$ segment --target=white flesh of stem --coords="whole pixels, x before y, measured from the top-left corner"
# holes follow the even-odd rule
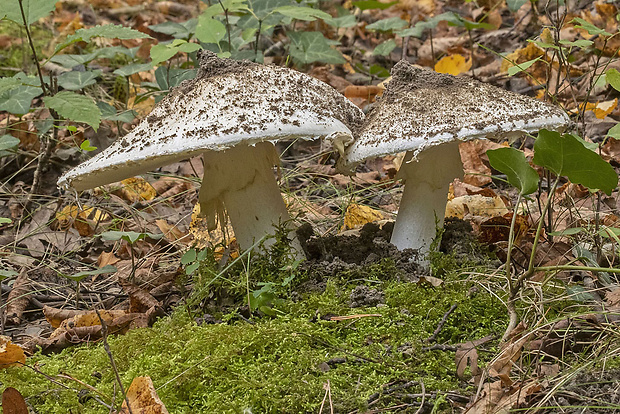
[[[397,247],[401,250],[408,248],[418,249],[423,256],[428,253],[432,242],[435,237],[437,225],[443,225],[449,187],[450,183],[456,178],[462,176],[463,170],[457,141],[432,147],[419,154],[416,160],[403,163],[399,171],[399,176],[405,181],[405,186],[391,241]],[[408,153],[405,159],[410,159],[412,154]]]
[[[275,234],[276,228],[280,223],[290,222],[288,213],[273,172],[273,166],[279,164],[279,158],[273,144],[265,141],[252,146],[241,145],[222,151],[210,151],[204,153],[204,175],[199,198],[202,215],[206,216],[211,230],[216,224],[216,217],[221,220],[224,216],[223,208],[225,208],[232,225],[237,241],[242,249],[249,249],[264,236]],[[297,239],[293,239],[293,249],[297,251],[297,256],[303,256],[302,250]],[[273,243],[273,238],[265,242],[266,247]]]

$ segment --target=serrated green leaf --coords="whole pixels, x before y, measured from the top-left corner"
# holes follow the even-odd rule
[[[305,21],[313,21],[319,19],[329,19],[333,16],[321,10],[315,9],[309,7],[288,5],[275,8],[273,11],[294,19]]]
[[[89,28],[78,29],[74,34],[68,36],[63,43],[60,44],[56,47],[55,52],[56,53],[72,44],[80,41],[89,42],[92,38],[99,37],[115,39],[134,39],[151,38],[151,36],[136,30],[120,25],[109,24],[107,25],[99,25]]]
[[[511,12],[515,12],[519,10],[523,5],[529,2],[529,0],[506,0],[507,5],[509,9]]]
[[[366,29],[371,30],[384,32],[401,29],[408,25],[407,21],[402,19],[399,17],[393,17],[385,19],[379,20],[371,24],[366,26]]]
[[[176,38],[182,38],[186,39],[190,37],[194,33],[197,21],[196,19],[191,19],[186,22],[180,23],[169,21],[160,24],[152,25],[148,26],[149,29],[159,33],[167,34]]]
[[[604,30],[599,28],[593,24],[579,17],[575,17],[570,23],[577,23],[575,27],[581,28],[587,31],[591,35],[595,36],[596,35],[611,36],[612,34]]]
[[[96,104],[100,110],[102,119],[111,121],[115,121],[124,122],[128,123],[134,120],[137,114],[134,110],[128,110],[117,112],[116,108],[106,102],[98,101]]]
[[[396,43],[394,39],[389,39],[388,41],[380,43],[380,44],[376,46],[372,53],[373,55],[377,56],[385,56],[390,54],[396,47]]]
[[[319,32],[292,32],[288,34],[292,42],[289,51],[292,58],[303,64],[318,62],[334,64],[347,62],[338,51],[330,47],[330,42]]]
[[[226,26],[219,21],[213,18],[209,18],[204,16],[204,14],[198,18],[198,23],[196,27],[195,35],[198,40],[203,43],[209,43],[218,44],[226,35]]]
[[[597,298],[589,291],[582,286],[574,285],[575,286],[570,286],[566,288],[566,293],[568,297],[578,302],[584,303],[591,302],[597,302]]]
[[[152,63],[134,63],[122,67],[115,70],[113,72],[114,75],[121,76],[125,77],[130,76],[136,73],[145,72],[151,70],[153,67]]]
[[[543,129],[539,132],[538,137],[534,145],[535,154],[533,160],[536,165],[546,168],[558,176],[567,176],[574,184],[581,184],[591,189],[600,189],[609,195],[618,184],[618,177],[614,169],[596,153],[587,148],[575,137],[569,134],[561,135],[560,133]]]
[[[96,78],[100,76],[102,72],[99,70],[94,71],[86,71],[82,72],[76,71],[66,72],[62,74],[58,77],[58,85],[67,90],[80,90],[88,86],[92,85],[96,83]]]
[[[398,3],[398,1],[391,2],[387,3],[383,3],[379,1],[375,0],[362,0],[358,1],[353,1],[353,5],[361,10],[365,10],[376,9],[384,10]]]
[[[533,65],[533,64],[541,59],[541,57],[539,57],[532,60],[512,66],[508,68],[507,72],[509,76],[513,76],[518,73],[522,72],[526,70]]]
[[[527,195],[535,192],[538,188],[539,176],[535,169],[531,167],[522,151],[516,149],[507,147],[486,151],[491,165],[495,169],[506,174],[509,183],[513,186],[518,189],[521,195]]]
[[[29,25],[48,15],[51,11],[55,10],[56,0],[23,0],[22,3],[27,24]],[[2,0],[0,3],[0,18],[5,18],[23,26],[23,19],[18,0]]]
[[[72,92],[66,91],[62,91],[55,95],[42,98],[45,104],[48,108],[53,109],[61,116],[72,121],[85,123],[91,126],[95,131],[98,129],[101,119],[101,114],[99,109],[92,98]]]

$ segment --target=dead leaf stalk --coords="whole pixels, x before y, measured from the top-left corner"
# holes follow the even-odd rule
[[[431,336],[424,341],[428,343],[433,342],[434,342],[441,331],[451,313],[455,311],[458,306],[458,304],[453,304],[449,309],[443,316],[441,320],[437,326],[435,330]]]

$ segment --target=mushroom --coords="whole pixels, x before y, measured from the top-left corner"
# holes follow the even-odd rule
[[[57,183],[61,188],[88,189],[147,172],[161,166],[202,153],[204,158],[204,174],[199,197],[201,215],[206,216],[209,229],[215,229],[218,218],[223,218],[225,208],[239,244],[243,249],[249,249],[264,236],[275,232],[274,226],[290,220],[274,174],[273,166],[279,164],[279,158],[273,143],[279,140],[297,138],[308,140],[324,137],[333,141],[335,147],[342,147],[352,139],[353,130],[362,123],[363,113],[328,84],[287,68],[261,65],[252,62],[221,59],[211,52],[201,50],[198,54],[200,67],[195,79],[183,82],[169,93],[135,129],[115,142],[107,149],[63,175]]]
[[[405,61],[399,61],[392,70],[392,77],[381,99],[369,113],[357,139],[347,149],[343,163],[348,170],[366,159],[407,151],[397,177],[406,182],[392,237],[391,242],[401,250],[408,248],[418,249],[421,254],[427,253],[435,236],[437,227],[443,224],[449,186],[455,178],[462,177],[463,171],[458,146],[459,142],[488,137],[503,137],[518,133],[528,133],[543,129],[559,129],[571,122],[563,110],[553,105],[511,92],[468,78],[451,76],[412,66]]]

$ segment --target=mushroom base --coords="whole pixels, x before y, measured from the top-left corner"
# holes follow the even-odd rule
[[[391,241],[400,251],[409,248],[417,249],[422,255],[427,254],[436,235],[436,229],[443,225],[450,183],[456,178],[462,176],[463,170],[457,142],[451,142],[429,148],[420,153],[415,161],[412,153],[408,152],[404,160],[411,160],[403,163],[399,171],[399,178],[403,179],[405,186]]]
[[[224,208],[230,219],[237,241],[242,249],[250,249],[265,236],[275,234],[276,227],[284,223],[290,224],[288,213],[273,172],[273,166],[279,164],[279,158],[274,145],[268,142],[262,142],[252,146],[242,145],[222,151],[204,152],[204,175],[199,198],[202,214],[206,216],[210,228],[216,228],[216,218],[224,219]],[[303,256],[303,251],[297,239],[293,239],[292,246],[299,256]],[[274,243],[273,239],[269,239],[263,244],[267,247]]]

